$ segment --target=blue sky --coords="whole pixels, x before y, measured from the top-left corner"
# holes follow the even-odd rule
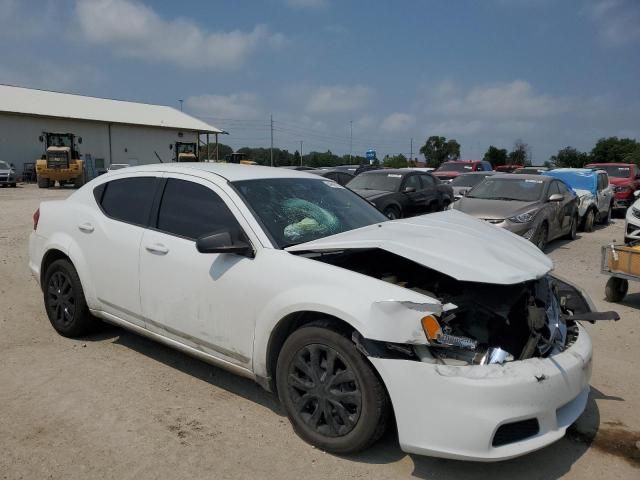
[[[274,116],[276,146],[295,150],[302,139],[304,151],[329,149],[340,154],[350,152],[350,122],[353,122],[353,152],[409,153],[411,137],[415,153],[429,135],[454,137],[462,144],[462,158],[480,158],[490,144],[510,149],[517,138],[529,144],[535,163],[541,163],[567,144],[588,151],[599,137],[614,135],[640,138],[640,0],[406,0],[400,1],[314,0],[213,1],[89,0],[0,0],[0,82],[25,86],[176,106],[184,99],[184,110],[232,133],[222,140],[234,146],[268,146],[270,113]]]

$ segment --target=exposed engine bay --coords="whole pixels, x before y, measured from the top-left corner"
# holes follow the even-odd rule
[[[396,352],[421,359],[426,355],[443,363],[466,365],[472,364],[481,365],[553,355],[562,351],[572,344],[577,337],[578,329],[575,321],[570,318],[574,312],[568,309],[564,291],[560,292],[557,281],[548,275],[536,280],[510,285],[501,285],[460,281],[407,259],[380,249],[368,249],[318,253],[305,256],[404,287],[438,300],[443,306],[443,313],[436,318],[432,316],[423,326],[430,346],[405,347],[398,345],[386,345]]]

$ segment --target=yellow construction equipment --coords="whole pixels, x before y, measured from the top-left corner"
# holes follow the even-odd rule
[[[71,133],[58,133],[44,132],[39,138],[40,141],[45,143],[45,153],[36,162],[36,167],[37,183],[40,188],[47,188],[54,185],[57,180],[61,186],[66,183],[72,184],[77,188],[81,187],[85,181],[84,162],[80,159],[80,155],[75,141],[76,137]],[[82,138],[77,136],[77,143],[82,144]]]
[[[175,142],[175,155],[176,153],[175,162],[198,162],[198,151],[197,146],[195,142]]]

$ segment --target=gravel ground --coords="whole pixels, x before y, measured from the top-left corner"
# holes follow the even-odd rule
[[[592,387],[588,408],[566,438],[536,453],[500,464],[478,464],[406,455],[399,448],[393,432],[365,453],[340,458],[310,447],[295,435],[274,398],[253,383],[114,327],[105,327],[99,334],[75,341],[58,336],[50,326],[43,309],[41,294],[28,269],[28,236],[33,226],[31,217],[41,200],[65,198],[71,190],[40,190],[31,184],[16,189],[0,188],[0,330],[0,479],[78,478],[148,479],[163,478],[340,478],[397,479],[401,478],[450,479],[483,478],[504,479],[597,478],[638,479],[640,472],[640,338],[640,283],[632,284],[623,304],[613,305],[603,301],[605,277],[599,273],[600,246],[623,236],[622,219],[572,242],[556,241],[548,247],[558,272],[585,287],[601,310],[617,309],[622,321],[588,326],[595,348]]]

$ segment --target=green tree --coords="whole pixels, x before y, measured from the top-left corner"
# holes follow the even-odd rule
[[[230,146],[220,143],[218,145],[218,157],[220,160],[224,160],[225,156],[233,152],[233,150]],[[205,144],[199,146],[199,157],[202,161],[207,159],[207,145]],[[215,149],[217,144],[209,142],[209,154],[212,160],[215,160],[216,156]]]
[[[612,163],[616,162],[625,163],[629,157],[631,161],[638,158],[637,152],[640,148],[640,144],[634,139],[626,138],[620,138],[614,137],[603,138],[599,139],[591,153],[593,163]]]
[[[427,163],[427,166],[437,168],[445,161],[459,159],[460,155],[460,144],[454,139],[447,140],[446,137],[440,136],[430,136],[425,143],[420,149],[420,153],[424,156]]]
[[[527,166],[531,164],[528,145],[519,139],[514,143],[514,148],[508,155],[508,163],[511,164],[523,165]]]
[[[506,149],[499,149],[491,145],[487,151],[484,155],[483,160],[490,162],[494,168],[497,166],[508,164],[507,163],[508,154]]]
[[[589,163],[590,159],[589,155],[585,152],[582,152],[573,147],[569,146],[558,151],[556,155],[551,156],[549,160],[550,164],[557,168],[580,168]]]
[[[385,156],[383,163],[384,166],[390,168],[404,168],[408,166],[408,162],[406,157],[402,153],[397,155],[389,156],[390,155]]]

